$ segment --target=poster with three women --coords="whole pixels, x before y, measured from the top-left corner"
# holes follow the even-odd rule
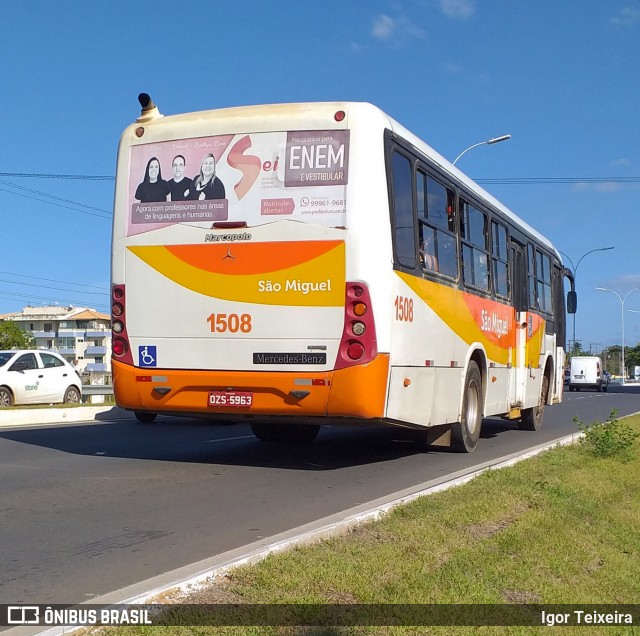
[[[344,225],[349,153],[349,130],[331,130],[326,131],[297,131],[213,136],[143,144],[131,147],[128,193],[130,210],[127,235],[137,234],[175,223],[197,224],[207,228],[218,222],[244,222],[250,227],[282,218],[304,220],[331,226]]]

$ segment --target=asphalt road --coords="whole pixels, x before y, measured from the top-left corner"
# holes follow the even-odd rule
[[[408,433],[383,427],[324,427],[315,443],[307,446],[278,446],[256,441],[247,425],[214,425],[198,420],[159,417],[155,424],[141,424],[133,419],[0,430],[0,603],[77,603],[218,554],[444,475],[474,466],[575,432],[574,415],[586,423],[606,419],[614,407],[623,415],[640,411],[640,387],[610,387],[609,393],[566,393],[563,404],[546,408],[544,425],[540,432],[523,432],[507,421],[485,420],[479,448],[470,456],[441,450],[420,452]]]

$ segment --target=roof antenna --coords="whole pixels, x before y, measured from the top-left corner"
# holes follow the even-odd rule
[[[137,122],[147,122],[162,116],[158,109],[149,95],[145,93],[140,93],[138,96],[138,100],[142,108],[140,117],[138,117]]]

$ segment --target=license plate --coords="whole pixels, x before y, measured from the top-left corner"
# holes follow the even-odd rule
[[[248,408],[252,406],[253,400],[253,392],[249,391],[209,391],[208,396],[208,406],[213,408],[218,407]]]

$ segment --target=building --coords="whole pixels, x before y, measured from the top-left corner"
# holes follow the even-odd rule
[[[71,363],[80,374],[96,373],[111,376],[111,337],[110,316],[88,308],[52,306],[34,307],[28,306],[19,312],[0,315],[0,321],[15,321],[23,331],[30,332],[34,338],[36,348],[55,350]]]

